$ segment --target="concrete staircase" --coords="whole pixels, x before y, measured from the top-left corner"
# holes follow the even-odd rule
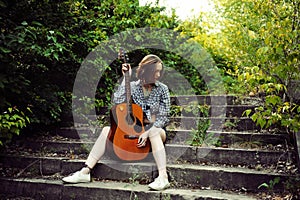
[[[271,192],[284,193],[289,185],[297,180],[298,171],[295,161],[296,153],[293,148],[287,134],[273,134],[266,131],[260,131],[251,120],[243,116],[243,112],[248,109],[253,109],[259,103],[259,99],[239,98],[232,96],[179,96],[172,98],[172,104],[179,112],[172,112],[171,122],[168,128],[168,140],[166,146],[168,161],[167,169],[170,177],[171,188],[161,191],[150,191],[147,186],[157,175],[156,167],[151,154],[146,160],[138,162],[124,162],[113,160],[107,155],[96,166],[92,173],[93,182],[82,184],[63,184],[61,178],[81,168],[85,159],[101,129],[81,124],[68,127],[60,127],[47,134],[42,134],[23,138],[16,141],[1,152],[0,161],[0,194],[0,198],[7,199],[19,199],[23,197],[27,199],[178,199],[212,199],[241,200],[262,199],[261,194]],[[207,123],[211,123],[207,131],[200,131],[197,139],[203,142],[201,146],[191,145],[193,129],[204,128]],[[209,109],[197,112],[198,104]],[[105,114],[105,108],[100,112]]]

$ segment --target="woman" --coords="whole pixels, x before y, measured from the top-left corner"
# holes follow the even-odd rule
[[[155,181],[149,184],[149,188],[156,190],[162,190],[170,186],[166,169],[166,154],[164,144],[166,136],[165,128],[169,120],[168,117],[170,109],[170,97],[168,87],[157,80],[162,77],[163,67],[161,59],[157,56],[152,54],[144,57],[139,64],[136,75],[137,75],[138,81],[130,82],[132,100],[142,108],[148,120],[153,123],[152,127],[139,136],[137,148],[144,147],[148,139],[150,140],[152,151],[158,170],[159,174]],[[91,180],[90,172],[103,155],[106,149],[105,145],[109,135],[110,127],[104,127],[101,133],[93,147],[85,163],[86,166],[72,175],[64,178],[63,181],[69,183],[90,182]],[[126,99],[125,94],[125,85],[124,80],[114,95],[113,100],[115,104],[123,103]],[[128,69],[131,75],[131,66],[128,64],[123,64],[122,67],[123,76]]]

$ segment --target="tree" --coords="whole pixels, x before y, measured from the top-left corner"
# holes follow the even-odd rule
[[[58,123],[63,116],[67,115],[71,112],[72,88],[75,77],[81,63],[92,49],[113,34],[130,29],[147,26],[153,26],[167,28],[173,28],[177,24],[175,16],[170,17],[160,14],[163,9],[156,6],[149,6],[140,7],[138,1],[120,0],[97,1],[93,0],[80,1],[66,0],[62,1],[32,0],[0,0],[0,27],[1,32],[0,49],[0,133],[0,142],[9,139],[14,134],[19,134],[21,130],[30,123],[30,128],[48,126]],[[117,73],[106,73],[105,83],[107,90],[100,92],[105,94],[110,92],[113,78]]]
[[[298,87],[290,87],[295,81],[299,81],[300,76],[299,43],[300,17],[299,19],[300,3],[294,0],[286,1],[224,1],[224,28],[230,48],[226,51],[231,62],[238,66],[237,70],[238,79],[241,84],[244,82],[243,86],[249,91],[265,96],[265,105],[261,107],[257,108],[257,112],[252,115],[252,119],[258,123],[263,128],[275,127],[294,132],[298,130],[300,126],[299,121],[300,108],[299,107],[299,97],[295,100],[295,89]]]
[[[300,126],[299,119],[300,112],[299,101],[299,94],[300,62],[299,58],[300,2],[295,0],[286,0],[282,1],[276,0],[259,0],[255,1],[249,0],[214,0],[216,12],[212,15],[208,16],[206,23],[201,23],[201,29],[194,29],[192,32],[193,39],[199,42],[212,53],[221,70],[224,72],[224,80],[227,84],[228,93],[243,94],[241,95],[249,94],[263,97],[265,101],[265,105],[257,108],[256,112],[251,114],[254,121],[263,128],[275,127],[290,132],[298,131]],[[245,113],[250,116],[250,110]],[[198,30],[202,30],[200,35]]]

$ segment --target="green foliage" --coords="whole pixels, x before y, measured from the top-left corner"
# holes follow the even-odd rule
[[[24,114],[25,113],[21,111],[14,107],[13,108],[9,107],[8,110],[0,114],[0,134],[1,132],[0,139],[0,145],[3,145],[3,142],[8,142],[12,139],[13,135],[19,135],[21,130],[25,127],[30,123],[30,118]],[[29,107],[28,110],[30,111]]]
[[[220,141],[218,137],[217,139],[213,133],[208,133],[207,131],[210,126],[210,121],[208,117],[209,115],[209,106],[207,105],[203,105],[191,104],[187,106],[183,108],[183,109],[186,114],[190,113],[194,115],[199,113],[201,117],[198,119],[197,124],[197,129],[194,129],[191,131],[189,140],[187,141],[189,145],[196,146],[210,146],[212,145],[217,146],[221,145],[219,143]]]
[[[265,100],[265,105],[257,109],[256,113],[252,115],[252,119],[258,123],[263,128],[267,128],[273,126],[286,127],[288,131],[297,131],[300,126],[299,121],[300,113],[297,111],[299,106],[290,96],[294,88],[288,88],[288,85],[294,80],[299,80],[299,60],[296,55],[299,55],[298,41],[296,32],[300,30],[298,13],[300,9],[296,1],[270,2],[262,2],[243,4],[246,10],[244,18],[246,21],[238,27],[244,26],[243,34],[246,34],[245,29],[246,26],[248,35],[243,35],[251,42],[253,47],[258,46],[258,48],[246,49],[250,58],[248,63],[252,64],[240,73],[240,82],[245,81],[246,87],[250,90],[255,90],[266,95]]]
[[[258,186],[258,190],[259,189],[263,187],[267,188],[269,192],[273,191],[276,184],[278,184],[280,181],[280,177],[275,177],[274,180],[270,180],[269,183],[262,183],[262,184]]]
[[[253,121],[259,126],[264,129],[272,128],[275,129],[279,129],[279,131],[291,132],[298,132],[300,125],[300,106],[296,104],[288,102],[283,102],[279,96],[273,95],[268,95],[265,100],[264,106],[260,106],[256,108],[253,114],[251,110],[247,110],[243,113],[248,117],[249,115]]]
[[[251,113],[254,121],[263,128],[274,127],[281,129],[287,128],[287,131],[293,132],[299,130],[299,114],[297,111],[300,102],[295,89],[299,86],[289,87],[300,79],[299,40],[300,21],[299,14],[299,2],[295,0],[287,1],[253,1],[245,0],[241,1],[235,0],[214,0],[216,8],[215,19],[210,23],[202,28],[202,30],[200,38],[195,30],[193,37],[207,48],[214,55],[214,59],[218,62],[218,66],[223,74],[223,80],[229,93],[245,95],[249,94],[259,96],[265,98],[265,105],[257,109],[255,114]],[[204,31],[210,28],[210,32]]]
[[[256,1],[244,0],[214,0],[215,11],[211,13],[200,13],[198,18],[181,23],[178,29],[193,40],[198,42],[206,49],[210,52],[218,67],[223,78],[223,82],[228,93],[256,96],[265,98],[265,105],[257,109],[255,113],[245,113],[249,116],[262,128],[274,127],[280,129],[287,129],[284,131],[293,132],[299,130],[300,126],[298,122],[300,117],[298,110],[300,104],[299,91],[299,84],[294,85],[300,80],[299,40],[300,22],[299,14],[300,10],[299,2],[295,0],[287,1],[268,1],[260,0]]]
[[[31,124],[48,125],[55,124],[62,120],[62,116],[70,116],[72,97],[73,83],[81,64],[89,52],[111,36],[122,31],[148,26],[172,28],[177,24],[175,16],[167,17],[160,13],[163,9],[156,6],[150,6],[140,7],[138,1],[118,0],[111,0],[100,2],[95,0],[81,1],[66,0],[62,1],[34,0],[27,1],[21,0],[19,1],[1,1],[0,8],[0,27],[1,32],[0,47],[0,115],[7,125],[1,127],[1,134],[12,132],[17,134],[25,127],[24,122],[14,121],[14,117],[25,119],[26,125],[30,120]],[[110,97],[120,71],[116,70],[117,65],[108,66],[100,82],[95,99],[97,106],[110,104]],[[19,111],[15,110],[13,115],[8,117],[5,113],[12,107],[16,107]],[[20,129],[15,132],[14,126]],[[27,111],[28,106],[32,112]],[[89,101],[94,99],[86,99]]]
[[[176,117],[180,116],[182,111],[182,107],[179,105],[171,105],[170,110],[170,116],[172,117]]]

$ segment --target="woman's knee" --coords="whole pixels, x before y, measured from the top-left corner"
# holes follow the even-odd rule
[[[165,141],[166,137],[166,134],[164,129],[162,128],[159,128],[155,129],[155,131],[150,131],[149,136],[150,140],[152,140],[150,139],[154,137],[161,136],[159,137],[163,140],[161,141]]]
[[[163,128],[162,131],[160,133],[161,138],[164,143],[166,140],[166,132]]]

